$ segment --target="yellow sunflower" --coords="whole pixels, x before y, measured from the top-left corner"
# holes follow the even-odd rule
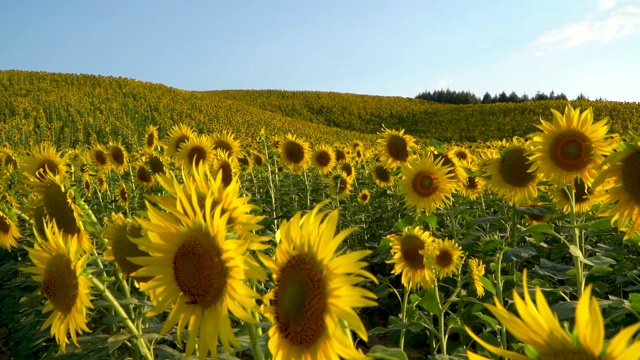
[[[565,109],[564,116],[552,108],[553,124],[542,120],[542,124],[537,126],[543,131],[531,135],[532,139],[533,153],[530,158],[533,163],[533,170],[537,170],[543,177],[562,184],[566,184],[572,182],[576,176],[580,177],[589,184],[595,177],[597,173],[595,169],[612,150],[615,145],[607,139],[606,134],[609,128],[607,124],[608,117],[594,124],[594,117],[592,107],[581,113],[579,108],[574,110],[569,104]]]
[[[410,290],[421,286],[427,288],[433,288],[435,285],[436,277],[431,267],[426,266],[424,253],[426,249],[434,239],[429,231],[424,231],[420,226],[416,227],[412,227],[408,226],[403,229],[402,235],[390,235],[386,236],[391,240],[391,251],[392,259],[387,262],[395,264],[392,273],[401,275],[402,284]]]
[[[345,151],[342,147],[338,146],[337,146],[335,147],[334,147],[333,151],[335,155],[335,161],[337,162],[342,161],[346,161],[348,158],[348,152]]]
[[[2,168],[8,171],[19,168],[18,167],[18,162],[16,157],[12,151],[8,148],[5,148],[0,150],[0,151],[4,156],[1,163],[2,164]]]
[[[299,173],[308,167],[310,163],[310,157],[309,145],[304,141],[300,140],[294,135],[288,134],[286,138],[280,143],[279,152],[283,163],[289,166],[292,172]]]
[[[145,143],[145,149],[150,152],[154,151],[157,145],[158,141],[158,127],[154,125],[150,125],[146,128]]]
[[[221,174],[222,178],[222,182],[225,186],[229,186],[232,182],[234,178],[236,178],[240,170],[237,161],[233,158],[230,157],[228,153],[220,150],[216,150],[214,154],[213,169],[216,174]]]
[[[155,179],[154,175],[152,171],[148,169],[144,162],[140,161],[136,163],[134,168],[135,172],[135,181],[139,184],[146,186],[151,186],[155,183]]]
[[[406,207],[416,206],[416,213],[424,209],[427,214],[436,212],[436,207],[448,205],[452,202],[452,193],[456,185],[453,174],[449,172],[449,167],[442,166],[442,160],[436,162],[431,154],[427,154],[424,158],[418,158],[414,160],[407,165],[402,166],[402,171],[403,179],[399,180],[400,188],[400,194],[405,195]]]
[[[127,153],[125,149],[120,145],[116,143],[111,143],[108,147],[108,159],[112,167],[118,171],[122,174],[127,166]]]
[[[181,161],[183,166],[190,170],[194,165],[196,166],[200,165],[207,166],[213,162],[214,152],[213,144],[210,138],[205,135],[195,135],[191,137],[186,142],[182,144],[180,150],[176,153],[176,158]]]
[[[143,237],[140,226],[122,215],[113,213],[111,220],[107,222],[106,226],[103,231],[103,236],[107,241],[108,248],[104,254],[105,260],[115,261],[125,275],[129,275],[143,267],[131,261],[130,258],[135,257],[149,256],[149,253],[140,250],[138,245],[132,242],[129,238],[139,238]],[[136,278],[136,280],[147,281],[152,278]]]
[[[471,200],[475,200],[484,192],[484,188],[486,183],[486,179],[485,178],[472,175],[468,175],[462,183],[462,185],[458,188],[461,194],[467,198]]]
[[[169,138],[167,141],[167,146],[165,150],[165,155],[171,157],[178,153],[182,145],[188,141],[192,137],[196,134],[192,127],[187,125],[181,124],[179,125],[175,125],[171,130],[169,134]]]
[[[378,146],[378,154],[382,163],[389,168],[396,168],[397,166],[407,164],[412,155],[412,149],[416,147],[414,139],[412,136],[404,134],[404,130],[398,131],[383,128],[382,138],[377,140]]]
[[[312,164],[321,175],[324,175],[328,173],[332,170],[336,163],[334,150],[329,146],[324,144],[317,147],[314,151],[312,157]]]
[[[605,359],[610,360],[620,360],[639,359],[640,342],[633,339],[633,335],[640,329],[640,322],[623,329],[605,345],[604,340],[605,331],[603,318],[596,298],[591,296],[592,284],[588,285],[578,302],[575,314],[575,325],[572,333],[568,334],[559,322],[557,317],[552,311],[539,287],[535,286],[536,304],[532,301],[527,284],[527,273],[525,268],[523,275],[524,301],[514,288],[513,295],[516,308],[520,317],[509,312],[496,300],[496,305],[484,304],[488,309],[514,337],[526,345],[527,352],[534,359],[542,360],[546,359],[589,360]],[[531,357],[504,349],[501,349],[484,341],[465,326],[470,336],[485,348],[496,355],[515,360],[527,360]],[[487,358],[468,351],[469,360],[489,360]]]
[[[264,163],[264,158],[261,154],[253,152],[250,158],[250,163],[252,167],[259,168],[263,167]]]
[[[68,170],[67,163],[67,157],[58,152],[55,146],[47,143],[44,143],[32,150],[29,155],[24,158],[21,173],[25,174],[32,177],[43,181],[49,172],[50,174],[64,176]]]
[[[203,208],[197,199],[186,195],[179,185],[177,199],[167,197],[159,200],[158,205],[176,210],[168,214],[147,203],[149,220],[138,219],[147,236],[139,238],[128,238],[151,256],[130,258],[132,262],[144,266],[131,275],[135,277],[153,277],[141,286],[142,291],[156,291],[157,303],[146,315],[154,316],[171,309],[160,333],[165,335],[176,323],[179,342],[184,326],[188,326],[189,336],[184,355],[189,358],[198,343],[200,359],[204,359],[210,354],[216,356],[218,340],[227,351],[232,351],[231,345],[240,347],[232,328],[229,310],[237,318],[247,322],[256,322],[248,310],[258,308],[254,300],[260,297],[244,283],[248,272],[245,265],[247,242],[229,237],[226,230],[229,214],[222,215],[222,205],[214,205],[215,193],[207,192]]]
[[[434,159],[437,161],[442,161],[442,167],[448,167],[448,172],[454,175],[454,179],[461,184],[465,182],[467,177],[466,173],[460,163],[457,157],[451,152],[447,152],[443,154],[437,153],[434,154]]]
[[[425,250],[425,261],[428,267],[432,269],[438,278],[450,277],[459,272],[463,257],[464,257],[464,253],[458,244],[454,240],[444,239],[434,239]]]
[[[522,204],[534,199],[537,195],[537,189],[538,175],[533,171],[527,154],[528,150],[525,145],[517,144],[513,144],[502,150],[501,157],[491,160],[486,167],[486,172],[489,177],[488,183],[490,184],[494,192],[505,198],[511,203]]]
[[[606,216],[613,216],[612,220],[612,224],[617,222],[617,227],[621,230],[626,232],[625,238],[631,238],[640,228],[640,193],[640,137],[634,137],[634,143],[622,143],[621,150],[609,156],[605,162],[609,167],[602,171],[594,181],[593,187],[599,190],[606,187],[602,185],[608,183],[613,185],[606,191],[602,193],[602,199],[603,205],[600,209],[601,215]]]
[[[238,157],[241,148],[241,144],[235,139],[235,135],[229,131],[225,131],[221,134],[214,134],[212,138],[212,142],[213,150],[219,150],[227,154],[230,159],[234,159]]]
[[[129,196],[126,185],[123,181],[117,191],[117,199],[119,203],[125,207],[128,207],[129,203]]]
[[[387,187],[393,185],[395,181],[394,177],[392,173],[388,168],[383,165],[378,163],[374,163],[370,169],[371,174],[376,184],[380,187]]]
[[[467,165],[471,164],[474,160],[473,156],[469,150],[462,147],[454,147],[447,151],[447,152],[451,157],[455,157],[461,164]]]
[[[484,286],[481,279],[485,272],[485,266],[481,259],[469,258],[468,263],[469,269],[474,285],[477,296],[479,298],[483,296],[485,292]]]
[[[340,161],[336,166],[337,171],[341,171],[345,173],[348,178],[352,180],[355,179],[356,175],[355,169],[351,163],[347,161]]]
[[[110,163],[108,158],[109,154],[105,150],[103,147],[98,145],[91,149],[90,154],[91,161],[99,168],[103,170],[109,169]]]
[[[370,192],[366,189],[362,189],[358,195],[358,201],[359,203],[364,205],[368,203],[370,200],[371,196]]]
[[[148,158],[146,163],[153,174],[165,174],[165,165],[162,159],[155,155],[153,155]]]
[[[601,188],[597,193],[591,186],[586,185],[582,178],[576,177],[573,181],[574,183],[575,195],[575,212],[584,213],[590,210],[593,205],[600,202],[606,190]],[[566,213],[571,213],[571,200],[566,191],[564,186],[557,186],[553,193],[553,197],[561,210]]]
[[[351,194],[352,188],[352,180],[342,171],[334,172],[332,176],[329,178],[330,186],[330,194],[337,197],[341,199],[345,199]]]
[[[72,237],[59,231],[54,223],[47,222],[45,226],[44,239],[36,232],[37,241],[32,249],[27,248],[29,255],[35,266],[21,269],[25,271],[31,273],[34,280],[42,283],[42,293],[48,298],[42,313],[53,312],[42,325],[41,330],[51,326],[50,334],[55,337],[63,352],[66,352],[66,344],[69,343],[67,335],[69,332],[73,341],[77,346],[77,334],[90,331],[86,324],[87,309],[93,307],[89,298],[91,283],[82,273],[89,258],[89,254],[84,254],[81,248],[76,245],[80,242]]]
[[[16,224],[16,219],[11,217],[6,213],[0,210],[0,247],[4,248],[9,251],[13,248],[18,246],[17,239],[22,237],[22,236]]]
[[[364,250],[356,251],[337,256],[335,252],[343,240],[356,229],[351,228],[334,235],[338,224],[338,211],[319,211],[329,201],[324,201],[304,216],[299,211],[288,221],[284,221],[276,236],[279,241],[273,258],[260,254],[262,260],[272,274],[275,286],[264,298],[264,314],[273,322],[269,332],[268,348],[275,359],[364,359],[368,358],[355,349],[342,326],[346,325],[366,341],[367,331],[354,309],[367,306],[375,306],[376,295],[356,285],[365,278],[376,279],[363,268],[368,264],[361,259],[371,252]]]

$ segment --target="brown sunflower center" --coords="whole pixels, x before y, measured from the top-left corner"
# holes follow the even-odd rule
[[[4,216],[0,216],[0,233],[3,234],[10,234],[11,227],[11,223],[8,218],[7,218]]]
[[[469,157],[466,151],[457,151],[456,153],[455,151],[455,156],[459,159],[463,161],[469,160],[468,159]]]
[[[501,178],[508,184],[515,187],[525,187],[531,184],[535,179],[535,175],[529,171],[531,166],[528,158],[525,154],[526,150],[520,147],[506,150],[500,164],[499,171]]]
[[[207,159],[207,151],[204,147],[195,145],[197,146],[192,146],[189,150],[187,154],[187,158],[189,165],[193,164],[198,165]]]
[[[69,203],[69,200],[67,195],[58,184],[51,183],[44,192],[43,202],[46,213],[52,220],[54,220],[58,228],[65,234],[74,235],[79,233],[80,229],[77,220],[76,222],[75,212]]]
[[[420,269],[424,267],[424,256],[420,253],[424,248],[424,242],[420,238],[420,237],[414,234],[406,234],[400,241],[400,251],[403,258],[410,268],[415,269]]]
[[[116,146],[111,148],[110,152],[112,160],[118,165],[124,165],[125,160],[125,156],[124,152],[120,147]]]
[[[360,196],[361,201],[365,202],[368,201],[369,198],[369,194],[367,193],[362,193]]]
[[[331,162],[331,155],[326,151],[318,151],[316,154],[315,159],[316,163],[321,167],[325,167],[329,165]]]
[[[297,164],[301,163],[304,159],[304,149],[302,145],[294,141],[286,141],[284,145],[284,151],[285,157],[288,162],[293,164]]]
[[[377,180],[382,181],[380,182],[386,183],[390,181],[391,177],[391,175],[389,171],[386,167],[380,165],[376,165],[374,169],[374,174]]]
[[[47,173],[49,172],[54,175],[58,174],[59,168],[59,166],[57,162],[51,159],[43,159],[39,165],[36,170],[36,177],[40,179],[40,180],[44,180],[46,176]]]
[[[151,170],[154,174],[159,174],[157,173],[165,174],[164,165],[162,161],[159,157],[154,155],[149,158],[148,163],[149,166]]]
[[[175,139],[174,146],[174,151],[177,152],[180,150],[181,146],[189,140],[189,136],[187,135],[180,135]]]
[[[127,204],[128,202],[128,195],[126,190],[123,186],[122,188],[120,188],[118,192],[119,194],[119,199],[122,204]]]
[[[232,183],[233,177],[233,170],[230,163],[227,161],[222,161],[218,166],[218,171],[222,173],[222,182],[225,187],[227,187]]]
[[[146,144],[147,148],[153,148],[155,145],[155,134],[152,130],[152,132],[148,133],[146,137]]]
[[[336,192],[337,194],[341,194],[346,191],[349,185],[349,183],[347,179],[341,176],[337,179],[336,186]]]
[[[178,286],[183,293],[190,298],[190,303],[198,305],[203,308],[207,308],[217,303],[225,293],[229,271],[222,256],[222,251],[210,235],[202,232],[193,232],[188,237],[178,248],[173,260],[174,277]]]
[[[306,254],[298,254],[291,257],[281,269],[276,285],[274,298],[275,318],[279,331],[290,344],[305,348],[313,346],[325,331],[325,324],[324,317],[328,301],[327,283],[322,268],[316,259]]]
[[[589,200],[588,196],[591,191],[591,188],[586,185],[584,181],[580,178],[577,177],[574,182],[575,192],[575,202],[576,204],[580,204],[588,201]]]
[[[416,174],[412,180],[412,187],[416,194],[422,198],[426,198],[430,197],[438,191],[439,187],[439,182],[438,177],[429,172],[421,171]]]
[[[256,154],[252,156],[252,161],[255,166],[260,167],[263,165],[263,159],[261,156]]]
[[[339,169],[343,171],[344,171],[347,176],[347,177],[351,177],[353,174],[353,168],[350,163],[346,162],[341,163],[341,164]]]
[[[390,157],[395,160],[402,162],[406,162],[409,156],[408,145],[406,141],[403,137],[398,135],[393,134],[388,136],[386,144],[387,151]]]
[[[76,302],[77,297],[79,293],[79,287],[78,276],[73,268],[71,259],[66,254],[56,254],[51,257],[45,266],[42,284],[42,292],[52,304],[55,309],[66,315],[72,310]]]
[[[146,184],[151,182],[152,180],[152,172],[148,171],[146,167],[142,165],[141,165],[137,167],[136,175],[137,179],[142,183]]]
[[[226,153],[231,154],[233,151],[233,146],[228,142],[224,140],[217,140],[219,141],[215,141],[213,146],[214,150],[220,149],[221,150]]]
[[[476,177],[473,176],[469,176],[467,179],[466,188],[472,190],[478,189],[479,185]]]
[[[346,154],[343,150],[339,149],[336,149],[335,152],[336,157],[336,161],[341,161],[346,159]]]
[[[635,204],[640,204],[640,151],[637,151],[625,157],[622,161],[622,185],[626,193],[630,195]]]
[[[568,171],[578,171],[587,167],[591,161],[593,154],[593,145],[589,137],[581,131],[571,129],[562,132],[555,136],[551,142],[549,149],[552,162],[560,169]]]
[[[594,356],[590,353],[583,349],[574,348],[564,349],[560,348],[558,349],[554,349],[539,355],[538,360],[596,360],[600,358],[598,356]]]
[[[94,158],[97,164],[101,166],[103,166],[107,165],[108,160],[105,152],[101,150],[98,149],[94,151]]]
[[[446,249],[441,249],[438,253],[435,258],[436,265],[440,268],[445,269],[451,267],[454,262],[454,258],[452,252],[448,249],[444,248]]]

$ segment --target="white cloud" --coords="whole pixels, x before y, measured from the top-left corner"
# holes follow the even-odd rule
[[[640,32],[640,7],[631,5],[623,8],[611,10],[615,5],[615,0],[599,0],[600,12],[578,23],[569,24],[559,28],[550,30],[546,32],[533,41],[530,47],[538,56],[555,49],[567,49],[577,47],[590,42],[606,43]]]
[[[454,80],[451,78],[440,79],[436,84],[436,89],[444,89],[448,87],[452,84]]]

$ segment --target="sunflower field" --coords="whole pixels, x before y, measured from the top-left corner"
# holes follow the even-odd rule
[[[3,146],[0,150],[0,358],[123,359],[579,359],[640,359],[640,143],[637,104],[544,102],[533,104],[440,105],[418,100],[326,93],[263,91],[189,92],[131,80],[92,76],[0,71]]]

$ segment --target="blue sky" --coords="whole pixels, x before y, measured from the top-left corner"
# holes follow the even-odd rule
[[[512,91],[533,95],[537,92],[563,92],[572,99],[581,92],[590,97],[621,101],[640,101],[640,0],[548,0],[522,1],[503,0],[401,1],[378,0],[278,1],[36,1],[23,0],[0,2],[0,70],[13,69],[120,76],[158,83],[187,90],[256,89],[315,90],[412,97],[423,91],[443,88],[472,91],[478,95]]]

